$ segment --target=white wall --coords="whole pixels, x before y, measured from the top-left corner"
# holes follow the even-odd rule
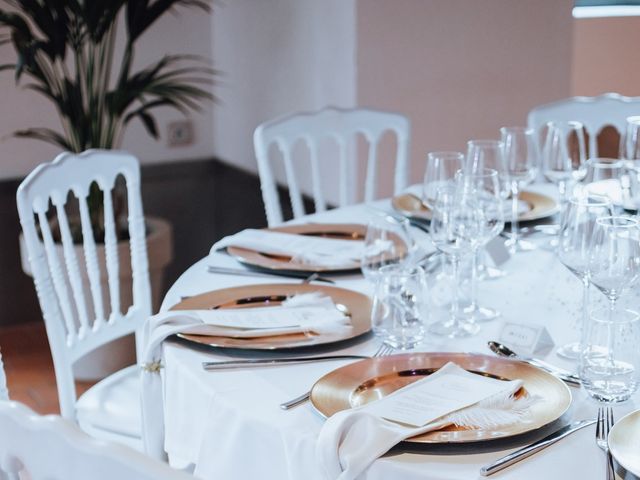
[[[59,152],[59,148],[34,140],[12,138],[11,133],[18,129],[42,126],[60,130],[55,108],[36,93],[15,86],[13,74],[9,71],[0,73],[0,179],[22,177],[40,163],[50,160]],[[170,14],[160,20],[140,39],[136,59],[137,66],[144,66],[166,54],[189,53],[212,58],[211,18],[198,10],[180,9],[178,14]],[[213,139],[211,134],[212,116],[212,106],[205,106],[204,112],[192,116],[195,126],[195,141],[192,146],[177,148],[167,148],[165,135],[167,122],[183,118],[181,114],[167,109],[157,111],[156,118],[162,139],[157,142],[151,138],[137,120],[133,120],[125,136],[123,147],[138,156],[143,163],[204,157],[210,157],[213,150]],[[15,62],[13,49],[7,46],[0,49],[0,64]]]
[[[213,53],[216,66],[224,72],[224,80],[217,90],[223,102],[214,109],[214,151],[216,156],[246,170],[257,171],[253,147],[253,132],[258,125],[275,117],[295,111],[319,109],[327,105],[349,107],[355,105],[355,0],[232,0],[219,6],[214,15],[213,38]]]
[[[452,149],[464,151],[467,139],[476,138],[497,138],[500,126],[525,124],[527,112],[534,106],[568,96],[570,87],[572,27],[572,0],[358,0],[357,19],[357,104],[401,112],[409,117],[412,123],[412,179],[419,182],[424,172],[424,160],[428,151]]]
[[[639,52],[640,38],[640,16],[624,17],[583,18],[574,20],[572,95],[580,95],[591,96],[607,92],[615,92],[630,96],[640,96],[640,56]]]

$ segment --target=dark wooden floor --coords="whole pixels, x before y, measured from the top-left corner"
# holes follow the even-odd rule
[[[25,404],[40,414],[59,413],[59,408],[54,371],[45,329],[43,322],[32,322],[13,326],[0,327],[0,349],[5,367],[10,398]],[[92,385],[89,382],[77,382],[76,387],[79,395]]]

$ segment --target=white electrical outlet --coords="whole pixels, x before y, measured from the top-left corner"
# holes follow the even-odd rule
[[[191,120],[182,120],[178,121],[174,121],[167,124],[167,147],[179,147],[191,145],[194,141],[194,128]]]

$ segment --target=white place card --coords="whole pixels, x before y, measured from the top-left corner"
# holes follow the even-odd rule
[[[495,267],[499,267],[505,263],[510,259],[510,253],[506,246],[503,237],[497,236],[487,243],[485,250],[493,263]]]
[[[416,427],[421,427],[441,417],[450,413],[472,405],[480,401],[514,388],[514,381],[503,381],[470,373],[453,363],[448,363],[436,372],[397,391],[392,394],[364,407],[370,413],[392,421]]]
[[[526,324],[511,322],[505,322],[503,326],[499,337],[499,341],[512,348],[519,353],[530,355],[539,352],[548,352],[553,348],[554,343],[549,333],[545,327],[541,325]]]

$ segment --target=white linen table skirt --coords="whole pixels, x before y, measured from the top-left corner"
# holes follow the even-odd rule
[[[165,418],[166,429],[165,446],[172,463],[177,465],[192,464],[198,477],[204,479],[322,480],[315,459],[315,443],[324,419],[309,404],[284,412],[278,405],[308,390],[319,377],[348,362],[342,361],[230,371],[204,372],[200,362],[228,359],[223,353],[204,353],[168,341],[164,346]],[[544,324],[558,346],[575,339],[577,332],[570,327],[580,314],[581,283],[564,268],[551,252],[544,250],[517,254],[502,266],[509,274],[501,279],[481,282],[479,292],[482,303],[499,309],[503,313],[500,320],[484,324],[478,336],[468,339],[445,339],[431,336],[416,350],[425,351],[464,351],[490,354],[485,341],[498,338],[503,321]],[[530,458],[495,475],[495,479],[601,479],[604,473],[604,456],[594,442],[594,428],[588,427]],[[369,480],[389,479],[466,480],[480,477],[479,468],[514,450],[462,455],[402,454],[389,455],[376,461],[362,478]],[[205,258],[185,272],[167,294],[162,309],[168,309],[183,296],[250,283],[275,283],[300,281],[284,278],[252,278],[211,274],[206,271],[211,259]],[[364,222],[372,209],[363,205],[341,209],[310,217],[308,221],[345,222]],[[580,389],[570,388],[575,399],[566,420],[594,417],[597,407]],[[359,275],[335,276],[337,286],[371,293],[371,287]],[[340,351],[344,353],[373,354],[379,343],[376,339],[370,340]],[[223,254],[216,254],[215,265],[238,266],[234,260]],[[616,408],[616,415],[620,417],[640,402],[637,395],[635,400]],[[623,302],[637,309],[640,305],[637,293],[632,291]],[[575,365],[563,361],[552,353],[547,356],[550,362],[572,369]],[[389,202],[375,202],[377,208],[389,208]],[[540,235],[539,244],[549,240]],[[428,242],[420,232],[419,241]]]

